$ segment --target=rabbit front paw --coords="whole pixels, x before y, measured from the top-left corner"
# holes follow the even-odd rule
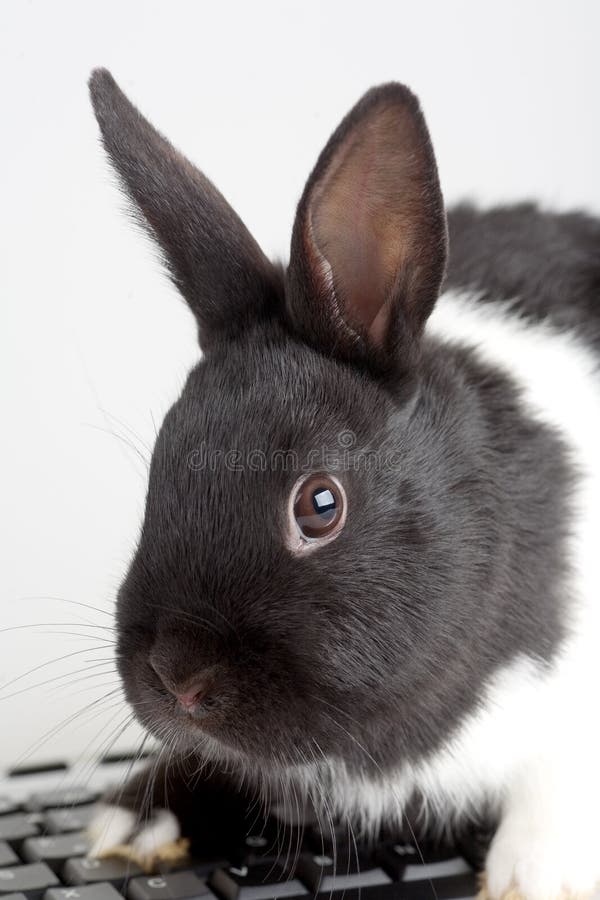
[[[501,827],[491,846],[486,865],[486,872],[478,900],[589,900],[593,895],[600,876],[597,854],[592,847],[570,835],[567,840],[549,839],[548,835],[508,829]]]
[[[166,809],[155,809],[150,818],[141,822],[135,812],[117,805],[99,804],[94,817],[88,828],[88,834],[91,844],[89,855],[96,858],[120,858],[137,863],[146,872],[152,871],[162,864],[173,865],[184,861],[187,857],[189,849],[189,841],[182,837],[180,823],[174,813]]]

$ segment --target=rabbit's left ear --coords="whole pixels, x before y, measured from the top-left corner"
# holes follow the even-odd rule
[[[309,179],[298,208],[293,234],[287,289],[288,315],[305,338],[322,350],[354,362],[367,361],[382,369],[409,365],[425,323],[439,293],[446,262],[446,221],[434,155],[425,122],[416,97],[403,85],[391,83],[369,91],[342,122],[325,147]]]
[[[280,302],[281,289],[279,276],[243,223],[214,185],[161,135],[140,113],[120,89],[108,71],[100,69],[93,72],[90,81],[91,98],[106,150],[128,194],[134,202],[151,234],[160,245],[173,280],[198,320],[201,344],[206,349],[218,338],[233,336],[257,319],[271,315]]]

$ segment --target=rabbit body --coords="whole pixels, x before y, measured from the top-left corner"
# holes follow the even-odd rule
[[[121,795],[119,815],[103,810],[95,823],[96,853],[130,839],[142,854],[186,831],[188,814],[216,801],[218,810],[232,810],[259,791],[293,820],[306,804],[324,817],[345,815],[364,833],[402,823],[409,814],[441,830],[489,811],[499,822],[486,862],[487,891],[492,899],[555,900],[589,893],[600,876],[597,811],[600,801],[600,768],[594,758],[600,727],[593,700],[599,680],[600,390],[599,224],[584,216],[550,216],[529,205],[483,213],[465,206],[450,212],[448,269],[446,220],[429,136],[415,97],[399,84],[370,91],[341,123],[322,153],[299,203],[287,271],[272,266],[216,188],[145,121],[106,72],[96,72],[90,88],[104,143],[127,191],[163,252],[172,276],[196,317],[204,355],[163,424],[153,454],[143,531],[118,601],[119,665],[128,698],[146,728],[163,740],[174,763],[191,756],[208,772],[199,787],[160,789],[161,777],[144,791],[162,811],[143,828],[138,783]]]

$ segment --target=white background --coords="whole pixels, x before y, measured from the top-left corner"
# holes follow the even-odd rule
[[[447,200],[470,197],[486,203],[531,197],[558,208],[582,207],[600,213],[600,4],[593,2],[378,2],[162,2],[31,2],[4,0],[0,5],[0,384],[2,393],[0,627],[40,625],[0,635],[0,766],[34,751],[40,759],[83,752],[102,727],[96,745],[120,722],[121,711],[88,705],[116,685],[103,667],[76,672],[110,656],[109,631],[80,627],[84,619],[108,626],[110,618],[63,601],[80,601],[108,611],[133,548],[143,507],[146,446],[198,355],[192,319],[166,280],[147,241],[129,221],[102,154],[85,84],[92,66],[106,65],[142,110],[217,183],[270,255],[286,256],[295,203],[320,148],[340,118],[368,86],[390,79],[406,81],[421,97],[434,139]],[[43,734],[82,706],[85,713],[55,740],[39,747]],[[34,673],[10,687],[5,684],[33,667],[71,651],[79,655]],[[71,671],[74,676],[8,698],[10,692]],[[82,631],[82,636],[50,634],[46,631]]]

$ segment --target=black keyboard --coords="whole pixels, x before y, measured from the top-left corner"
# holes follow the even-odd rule
[[[361,846],[350,840],[347,829],[341,827],[333,841],[327,829],[322,832],[315,826],[286,831],[270,820],[254,824],[243,845],[226,848],[215,858],[191,859],[184,865],[147,876],[131,861],[88,859],[86,828],[101,790],[124,776],[122,759],[118,765],[103,764],[93,777],[78,786],[72,773],[57,766],[50,772],[19,773],[0,781],[0,900],[192,900],[270,900],[295,898],[331,900],[473,900],[479,887],[472,857],[469,862],[453,848],[421,842],[383,840],[375,846]]]

